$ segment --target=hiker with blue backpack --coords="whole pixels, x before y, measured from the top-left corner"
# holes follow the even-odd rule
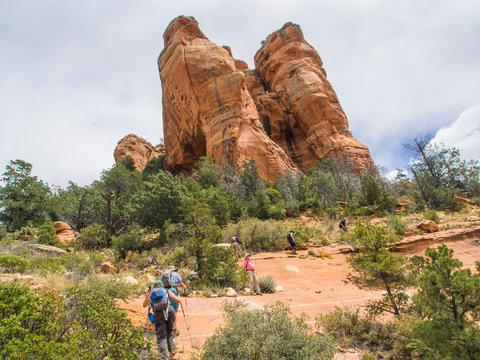
[[[165,289],[161,280],[156,280],[153,285],[153,289],[146,290],[146,296],[142,306],[146,307],[148,306],[154,312],[148,316],[151,318],[153,314],[153,322],[155,326],[155,333],[157,340],[159,354],[162,360],[170,360],[175,352],[175,346],[173,340],[176,328],[175,327],[175,312],[172,306],[170,306],[170,299],[180,304],[180,298],[167,289]]]
[[[292,253],[296,255],[296,249],[297,245],[294,239],[294,231],[290,231],[287,235],[287,240],[292,249]]]

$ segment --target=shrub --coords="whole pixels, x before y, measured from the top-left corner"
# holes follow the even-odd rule
[[[0,268],[4,271],[8,273],[24,273],[30,266],[30,262],[15,255],[5,254],[7,255],[0,255]]]
[[[259,280],[259,285],[262,293],[274,293],[276,292],[275,287],[275,283],[272,277],[268,276],[264,276],[266,277],[261,277]]]
[[[437,211],[433,210],[428,210],[424,212],[424,218],[427,220],[431,220],[437,223],[441,222],[440,221],[440,219],[438,215]]]
[[[398,235],[403,235],[407,230],[406,224],[397,217],[395,216],[389,216],[389,222],[388,226]]]
[[[38,235],[38,241],[43,244],[54,246],[58,247],[63,248],[64,246],[57,237],[56,235],[56,231],[55,227],[52,222],[48,221],[44,223],[39,227],[37,237]]]
[[[81,248],[89,250],[99,249],[103,248],[107,246],[107,233],[104,227],[98,224],[93,224],[95,225],[88,226],[80,230],[81,236],[76,240]]]
[[[137,289],[136,285],[129,284],[125,282],[118,279],[107,278],[95,276],[91,276],[86,280],[85,288],[89,291],[102,293],[106,295],[112,299],[122,299],[124,300],[131,297]]]
[[[207,339],[199,359],[217,360],[224,359],[260,359],[264,360],[275,359],[288,359],[292,360],[301,359],[312,359],[320,360],[333,358],[335,347],[333,339],[328,335],[313,335],[305,317],[292,317],[289,309],[284,304],[266,305],[263,309],[248,311],[245,304],[235,303],[224,305],[226,325],[216,330],[214,335]]]
[[[229,224],[223,229],[224,238],[229,239],[233,234],[237,234],[245,244],[246,248],[252,251],[278,251],[283,249],[288,244],[286,238],[287,230],[285,226],[282,222],[274,221],[261,221],[257,219],[250,219],[241,221],[236,224]]]
[[[93,258],[87,258],[79,254],[75,254],[71,253],[63,256],[62,258],[62,262],[64,266],[67,270],[72,271],[82,277],[84,277],[92,273],[95,267],[99,265]]]
[[[113,239],[113,244],[115,249],[119,252],[121,257],[125,258],[127,251],[131,250],[135,251],[139,251],[144,249],[145,243],[145,236],[137,229],[132,230]]]
[[[46,258],[39,256],[34,257],[30,260],[31,262],[31,268],[33,272],[43,275],[52,274],[60,274],[64,272],[62,265],[63,265],[61,258]]]

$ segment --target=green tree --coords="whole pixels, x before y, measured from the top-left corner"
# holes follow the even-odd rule
[[[47,221],[44,223],[39,227],[37,237],[38,235],[38,241],[41,243],[48,245],[60,247],[63,247],[63,245],[60,241],[56,235],[56,229],[55,227],[51,221]]]
[[[480,273],[472,274],[471,270],[463,267],[463,263],[453,257],[453,250],[442,244],[437,250],[429,248],[425,251],[426,257],[421,265],[423,270],[418,279],[419,290],[412,298],[415,305],[424,316],[424,321],[420,322],[412,331],[415,340],[431,351],[434,358],[451,359],[478,359],[480,355],[480,330],[478,324],[480,320]]]
[[[101,219],[106,231],[106,242],[108,247],[112,237],[117,236],[128,230],[129,227],[132,223],[131,207],[132,199],[141,188],[142,182],[140,173],[136,171],[130,171],[122,164],[116,164],[110,169],[102,173],[101,180],[93,184],[103,200],[101,204]]]
[[[217,360],[224,359],[239,360],[243,359],[260,360],[280,359],[299,360],[311,359],[320,360],[332,359],[336,351],[334,340],[327,334],[318,335],[312,334],[311,328],[307,323],[305,316],[291,317],[291,313],[287,306],[280,303],[272,305],[266,305],[263,309],[249,311],[240,303],[224,305],[226,325],[216,330],[215,334],[208,338],[202,350],[200,359]]]
[[[266,184],[264,180],[259,176],[258,172],[258,168],[254,159],[248,159],[243,161],[240,170],[240,182],[241,196],[244,200],[249,201],[255,198],[257,191],[261,191],[263,192],[266,188]]]
[[[64,220],[73,226],[78,231],[99,221],[100,221],[102,198],[98,191],[98,188],[91,186],[82,187],[70,181],[68,187],[65,189],[61,189],[57,192],[61,203],[61,212]]]
[[[6,231],[14,231],[24,226],[37,226],[48,220],[48,215],[51,205],[52,193],[49,186],[35,176],[31,176],[32,165],[22,160],[13,160],[6,166],[6,170],[3,174],[2,181],[3,186],[0,189],[0,222],[6,223]]]
[[[197,182],[203,187],[201,188],[207,189],[212,186],[214,187],[218,187],[220,183],[220,179],[221,169],[214,163],[212,158],[204,156],[200,158],[200,162],[197,162],[198,171],[198,177]]]
[[[404,290],[410,283],[408,275],[407,260],[404,256],[390,252],[387,248],[388,244],[398,242],[402,237],[395,235],[389,228],[378,226],[368,226],[358,225],[354,230],[349,233],[348,237],[350,244],[359,249],[359,254],[352,257],[347,260],[360,275],[358,280],[373,285],[380,285],[385,288],[386,293],[380,301],[371,301],[368,306],[370,312],[375,315],[385,312],[389,312],[397,316],[399,316],[407,306],[408,297]]]
[[[175,223],[180,221],[184,214],[184,212],[180,205],[183,197],[188,196],[189,193],[181,178],[165,171],[161,171],[156,174],[149,177],[149,180],[144,183],[144,187],[139,191],[133,199],[132,207],[135,218],[140,226],[162,229],[166,221],[170,220]]]

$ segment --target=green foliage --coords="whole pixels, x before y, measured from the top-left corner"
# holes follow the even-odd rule
[[[0,268],[3,272],[12,273],[23,273],[30,268],[30,262],[26,259],[22,259],[21,257],[14,255],[8,254],[0,255]]]
[[[259,279],[259,285],[262,293],[275,293],[276,291],[275,287],[275,283],[272,277],[268,276],[264,276]]]
[[[219,167],[213,163],[213,157],[202,156],[197,164],[198,169],[197,174],[198,172],[198,182],[202,188],[207,189],[211,187],[218,187],[220,183],[220,174],[221,172]]]
[[[359,280],[360,281],[375,285],[381,284],[385,289],[386,293],[382,299],[377,301],[371,301],[368,306],[369,312],[373,315],[377,315],[383,312],[389,312],[398,316],[405,310],[408,304],[408,297],[404,291],[409,282],[407,267],[407,260],[404,256],[393,253],[387,250],[387,244],[394,243],[400,240],[401,237],[395,235],[385,227],[377,226],[368,226],[358,225],[347,237],[352,244],[359,249],[360,253],[352,257],[347,260],[352,266],[356,270],[360,273]]]
[[[165,170],[164,166],[165,156],[166,155],[160,155],[149,160],[142,171],[142,177],[143,181],[147,181],[150,177],[151,176]]]
[[[441,210],[447,209],[448,210],[457,211],[462,208],[462,205],[454,202],[453,199],[457,190],[466,195],[472,197],[479,195],[480,185],[480,166],[478,161],[473,160],[468,162],[461,160],[459,151],[455,148],[446,148],[442,145],[436,145],[431,142],[431,136],[425,136],[419,135],[409,143],[404,146],[416,156],[409,169],[413,175],[420,194],[423,200],[430,209]]]
[[[415,340],[431,350],[433,356],[437,358],[450,358],[477,359],[480,355],[480,330],[478,326],[480,319],[480,273],[473,274],[469,268],[464,269],[462,263],[458,260],[453,258],[453,250],[442,244],[437,250],[429,248],[425,251],[427,257],[423,265],[423,271],[418,278],[419,291],[412,298],[415,306],[419,309],[425,318],[412,331]]]
[[[103,248],[107,246],[107,232],[103,226],[99,224],[95,224],[82,228],[80,231],[80,237],[75,241],[81,248],[89,250],[99,249]]]
[[[149,180],[144,183],[144,188],[133,198],[133,212],[137,221],[140,226],[152,228],[162,229],[166,221],[179,222],[184,215],[181,205],[183,197],[188,196],[188,190],[179,177],[165,171],[161,171],[156,174],[149,177]]]
[[[303,316],[291,318],[289,309],[284,305],[278,303],[274,305],[266,305],[263,309],[250,311],[246,310],[246,306],[236,304],[224,306],[226,325],[216,330],[215,334],[207,340],[202,350],[200,359],[210,360],[221,359],[248,359],[257,360],[282,359],[286,360],[305,359],[332,359],[335,352],[335,345],[331,337],[327,335],[312,335],[310,327]]]
[[[63,265],[66,270],[71,271],[81,277],[87,276],[94,272],[100,265],[102,261],[99,255],[92,253],[88,255],[84,255],[76,253],[69,253],[62,256],[61,260]]]
[[[106,294],[110,299],[120,299],[125,300],[129,298],[134,294],[137,289],[136,285],[129,284],[125,282],[118,279],[109,278],[92,275],[93,276],[88,277],[84,288],[90,292]]]
[[[37,235],[39,243],[64,248],[64,246],[57,237],[56,234],[56,229],[52,222],[48,221],[39,226],[38,233]]]
[[[63,274],[64,272],[62,259],[53,257],[45,258],[41,256],[37,256],[30,259],[31,264],[31,270],[36,273],[43,275],[52,274]]]
[[[250,219],[246,220],[242,220],[235,224],[228,224],[224,229],[224,233],[223,238],[230,238],[232,234],[236,234],[244,241],[246,248],[252,251],[278,251],[283,249],[287,245],[286,236],[288,230],[282,222],[274,221],[261,221],[257,219]]]
[[[53,211],[52,194],[50,189],[47,184],[40,180],[35,176],[31,176],[32,165],[24,161],[16,159],[12,161],[8,164],[1,180],[2,185],[0,188],[0,222],[6,223],[6,231],[11,232],[27,225],[32,226],[37,226],[45,222],[48,218],[49,211]]]
[[[262,192],[266,189],[266,184],[264,180],[259,176],[258,171],[258,167],[253,159],[248,159],[243,161],[240,169],[240,188],[241,196],[244,200],[249,201],[256,197],[257,192]]]
[[[376,212],[382,213],[386,212],[391,214],[395,208],[395,204],[396,200],[391,196],[388,193],[377,181],[373,176],[369,175],[363,175],[361,178],[361,197],[360,204],[365,205],[374,206]]]
[[[145,246],[145,235],[137,229],[133,229],[128,232],[121,235],[113,240],[113,245],[115,249],[119,252],[121,257],[125,258],[127,251],[131,250],[134,251],[142,251]]]
[[[429,220],[431,220],[437,223],[441,222],[440,221],[439,215],[438,215],[437,211],[433,210],[426,210],[423,215],[424,219]]]
[[[403,235],[407,230],[406,224],[402,221],[401,221],[399,217],[395,216],[390,216],[388,217],[389,221],[388,226],[391,228],[396,235]]]
[[[348,348],[365,349],[375,354],[383,353],[391,349],[396,338],[395,327],[395,322],[379,322],[372,319],[361,317],[358,308],[354,309],[336,306],[334,310],[327,314],[320,314],[316,316],[316,327],[323,330],[332,335],[342,348]]]

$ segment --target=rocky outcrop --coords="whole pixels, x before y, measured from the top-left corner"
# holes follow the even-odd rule
[[[58,238],[63,244],[67,244],[69,243],[77,237],[77,235],[67,223],[59,221],[57,221],[52,224],[55,226],[57,239]]]
[[[166,153],[165,167],[175,172],[191,174],[200,156],[211,156],[217,165],[227,164],[237,167],[246,159],[252,158],[256,161],[261,177],[271,180],[287,171],[295,173],[314,166],[316,162],[330,156],[349,161],[355,172],[377,171],[367,147],[354,139],[348,128],[348,121],[328,80],[319,55],[304,39],[299,26],[289,23],[268,37],[255,57],[256,70],[250,70],[245,62],[234,59],[230,47],[213,44],[201,31],[196,20],[191,17],[180,16],[171,22],[164,33],[164,48],[160,55],[158,63],[163,93],[163,121]]]
[[[165,48],[161,53],[158,62],[163,93],[163,121],[166,151],[165,168],[178,172],[190,174],[200,156],[211,156],[217,165],[227,164],[237,167],[246,159],[253,158],[256,162],[261,176],[271,180],[288,170],[296,172],[297,168],[285,153],[266,133],[261,123],[255,104],[246,87],[246,79],[244,73],[236,70],[239,63],[235,61],[226,49],[209,41],[199,28],[195,18],[182,16],[173,20],[164,33]]]
[[[300,168],[305,169],[313,166],[315,162],[330,156],[346,159],[353,166],[353,170],[358,173],[366,171],[377,172],[367,147],[354,139],[348,128],[348,120],[331,85],[327,79],[320,56],[305,40],[299,26],[288,22],[279,30],[269,35],[255,56],[255,64],[267,91],[254,97],[263,119],[264,127],[270,129],[270,135],[275,142],[281,146]]]
[[[122,158],[130,157],[133,161],[134,166],[136,170],[141,171],[147,163],[151,159],[165,154],[165,146],[161,144],[161,145],[154,146],[144,139],[132,134],[129,134],[120,140],[117,145],[114,152],[114,157],[117,164]]]

